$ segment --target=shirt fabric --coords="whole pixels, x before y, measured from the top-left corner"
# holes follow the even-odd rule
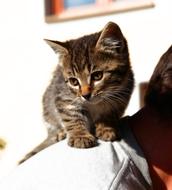
[[[119,128],[121,136],[121,141],[109,142],[97,141],[99,142],[98,146],[87,149],[78,149],[69,147],[66,140],[54,144],[34,156],[16,168],[11,174],[1,181],[0,186],[0,190],[151,190],[152,186],[147,163],[142,152],[133,135],[131,130],[127,124],[128,116],[127,118],[122,119]]]

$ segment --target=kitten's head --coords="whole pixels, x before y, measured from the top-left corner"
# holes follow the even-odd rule
[[[65,42],[61,42],[49,40],[46,40],[48,44],[52,47],[54,51],[60,54],[60,63],[62,67],[64,77],[68,85],[73,93],[85,100],[92,102],[96,99],[103,97],[109,93],[109,98],[113,92],[119,92],[121,88],[127,86],[124,84],[128,83],[129,75],[132,75],[131,73],[127,43],[118,25],[114,23],[109,22],[104,28],[101,32],[89,35],[73,40]],[[133,81],[131,76],[131,87]],[[118,98],[120,101],[120,95]],[[127,92],[127,87],[126,88],[126,94]]]

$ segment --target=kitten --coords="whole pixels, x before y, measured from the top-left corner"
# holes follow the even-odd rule
[[[119,137],[116,126],[118,125],[118,120],[123,114],[128,104],[133,88],[134,83],[133,74],[130,64],[127,42],[118,25],[110,21],[101,32],[81,37],[77,39],[64,42],[45,40],[59,56],[59,62],[53,76],[52,80],[43,97],[43,114],[46,122],[47,122],[51,125],[48,129],[48,138],[32,152],[26,156],[24,160],[46,147],[60,140],[64,139],[67,135],[68,139],[68,143],[71,147],[82,148],[88,148],[96,145],[96,138],[106,141],[114,141]]]

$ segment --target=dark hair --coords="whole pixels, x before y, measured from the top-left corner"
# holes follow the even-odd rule
[[[161,57],[154,71],[149,83],[147,91],[145,97],[145,105],[148,105],[153,107],[158,110],[161,114],[172,114],[172,45]]]

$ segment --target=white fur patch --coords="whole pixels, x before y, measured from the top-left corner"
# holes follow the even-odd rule
[[[103,41],[103,44],[104,42],[105,46],[107,46],[110,47],[108,46],[115,48],[119,48],[120,47],[119,43],[120,42],[111,38],[105,38]]]
[[[94,82],[94,84],[95,86],[100,84],[102,82],[102,78],[101,80],[97,81]]]
[[[70,110],[71,109],[77,108],[73,105],[67,105],[65,108]]]

